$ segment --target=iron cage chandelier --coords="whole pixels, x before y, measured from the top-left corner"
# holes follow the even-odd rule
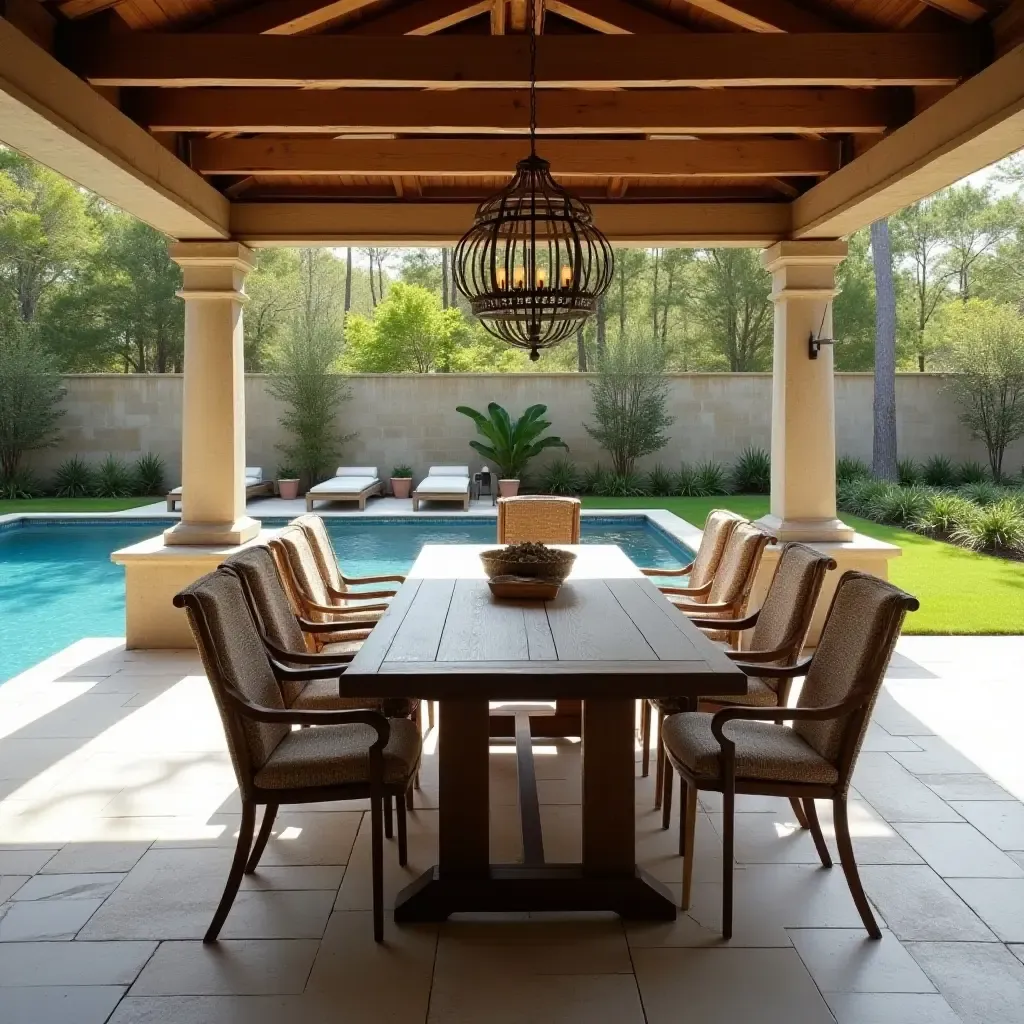
[[[510,184],[479,206],[472,226],[455,247],[452,270],[457,288],[469,299],[472,311],[490,334],[514,346],[529,350],[531,360],[538,360],[540,349],[554,346],[576,331],[595,311],[613,276],[614,256],[606,237],[594,226],[592,213],[587,204],[553,181],[549,163],[536,154],[536,0],[530,2],[530,155],[519,162]]]

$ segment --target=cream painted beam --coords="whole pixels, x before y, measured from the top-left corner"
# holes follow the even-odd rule
[[[226,239],[229,202],[150,135],[6,21],[0,17],[0,141],[60,173],[174,238]]]
[[[219,33],[295,35],[322,31],[333,22],[347,14],[367,6],[375,0],[280,0],[266,0],[264,2],[206,23],[201,28],[202,33]]]
[[[1024,46],[1018,46],[973,78],[926,109],[921,114],[793,202],[793,239],[832,238],[846,235],[907,206],[1024,147]]]
[[[685,25],[624,0],[546,0],[546,10],[603,34],[640,34],[681,33],[690,31]]]
[[[250,246],[376,244],[392,246],[454,245],[472,222],[476,203],[406,202],[382,203],[330,202],[277,203],[273,202],[234,203],[232,207],[232,235]],[[694,247],[730,245],[764,247],[789,235],[789,203],[660,203],[592,203],[597,224],[613,243],[637,246],[685,245]]]
[[[416,3],[390,9],[377,17],[361,21],[343,31],[348,35],[377,35],[386,36],[409,35],[431,35],[489,11],[491,7],[491,0],[478,0],[474,4],[463,0],[422,0]]]
[[[523,141],[516,139],[452,139],[348,140],[252,138],[254,139],[196,139],[191,146],[191,166],[202,174],[237,175],[307,175],[340,174],[362,176],[393,175],[436,176],[499,176],[507,173],[523,157]],[[763,139],[708,141],[549,140],[541,151],[558,175],[652,177],[755,177],[826,176],[839,165],[839,142]]]
[[[135,120],[154,131],[293,133],[525,133],[528,128],[528,94],[524,91],[300,90],[225,88],[221,89],[147,89],[130,91],[124,98],[125,108]],[[855,90],[778,88],[733,90],[547,91],[538,94],[538,117],[542,133],[578,134],[619,132],[641,134],[778,134],[823,133],[879,134],[910,116],[912,100],[909,90]]]
[[[122,38],[85,30],[74,34],[67,49],[69,66],[97,86],[268,86],[526,88],[530,39],[516,36],[474,36],[471,44],[458,35],[381,37],[336,35],[295,36],[190,34],[185,46],[181,34],[135,33],[127,46]],[[537,80],[542,88],[716,86],[853,86],[954,84],[981,66],[981,44],[974,36],[946,33],[829,33],[800,35],[736,33],[645,36],[544,36],[537,41]]]
[[[794,5],[786,0],[688,0],[695,6],[749,31],[760,32],[800,33],[828,31],[836,25],[826,17]]]

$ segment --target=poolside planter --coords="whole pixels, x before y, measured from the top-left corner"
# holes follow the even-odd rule
[[[406,499],[410,497],[413,482],[411,477],[392,477],[390,480],[392,493],[395,498],[399,498]]]
[[[520,483],[519,479],[499,479],[498,484],[499,497],[513,497],[517,495],[519,491]]]
[[[298,496],[300,479],[284,479],[278,481],[278,489],[280,497],[287,500],[295,500]]]

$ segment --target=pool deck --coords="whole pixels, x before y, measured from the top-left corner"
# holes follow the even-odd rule
[[[388,917],[384,945],[371,942],[368,838],[362,804],[315,805],[281,814],[258,873],[246,881],[216,949],[198,942],[221,892],[239,819],[238,797],[216,710],[195,652],[126,652],[118,640],[84,639],[0,687],[0,1022],[22,1024],[365,1024],[528,1024],[675,1024],[735,1024],[1021,1024],[1024,1000],[1024,761],[1020,751],[1024,637],[902,638],[855,775],[851,818],[864,884],[886,930],[880,944],[867,941],[839,868],[821,869],[809,834],[796,827],[787,801],[739,797],[737,806],[736,935],[727,945],[718,938],[722,820],[713,796],[703,799],[697,829],[693,908],[672,924],[630,924],[605,915],[510,915],[400,928]],[[551,860],[579,858],[580,762],[578,743],[539,741],[536,752],[545,846]],[[411,820],[409,866],[401,870],[390,842],[385,850],[386,901],[434,860],[437,836],[435,735],[427,734],[422,788]],[[664,833],[652,808],[652,781],[637,775],[636,847],[643,866],[680,891],[675,829]],[[491,759],[492,850],[495,858],[519,858],[514,757],[510,747],[493,747]],[[836,857],[825,806],[821,806],[824,828]]]

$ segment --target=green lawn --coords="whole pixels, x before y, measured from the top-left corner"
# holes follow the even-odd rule
[[[51,498],[0,500],[0,515],[12,513],[39,512],[56,513],[115,512],[138,507],[165,500],[163,497],[137,497],[124,499],[104,498]]]
[[[921,609],[908,617],[904,632],[914,634],[1024,634],[1024,564],[975,553],[910,532],[843,514],[843,519],[863,534],[898,545],[903,549],[902,555],[890,562],[892,581],[919,598]],[[584,498],[584,508],[664,508],[697,525],[702,525],[709,511],[717,507],[727,507],[749,518],[759,517],[768,511],[768,498],[759,496],[726,496],[704,499],[689,498],[639,499]]]

